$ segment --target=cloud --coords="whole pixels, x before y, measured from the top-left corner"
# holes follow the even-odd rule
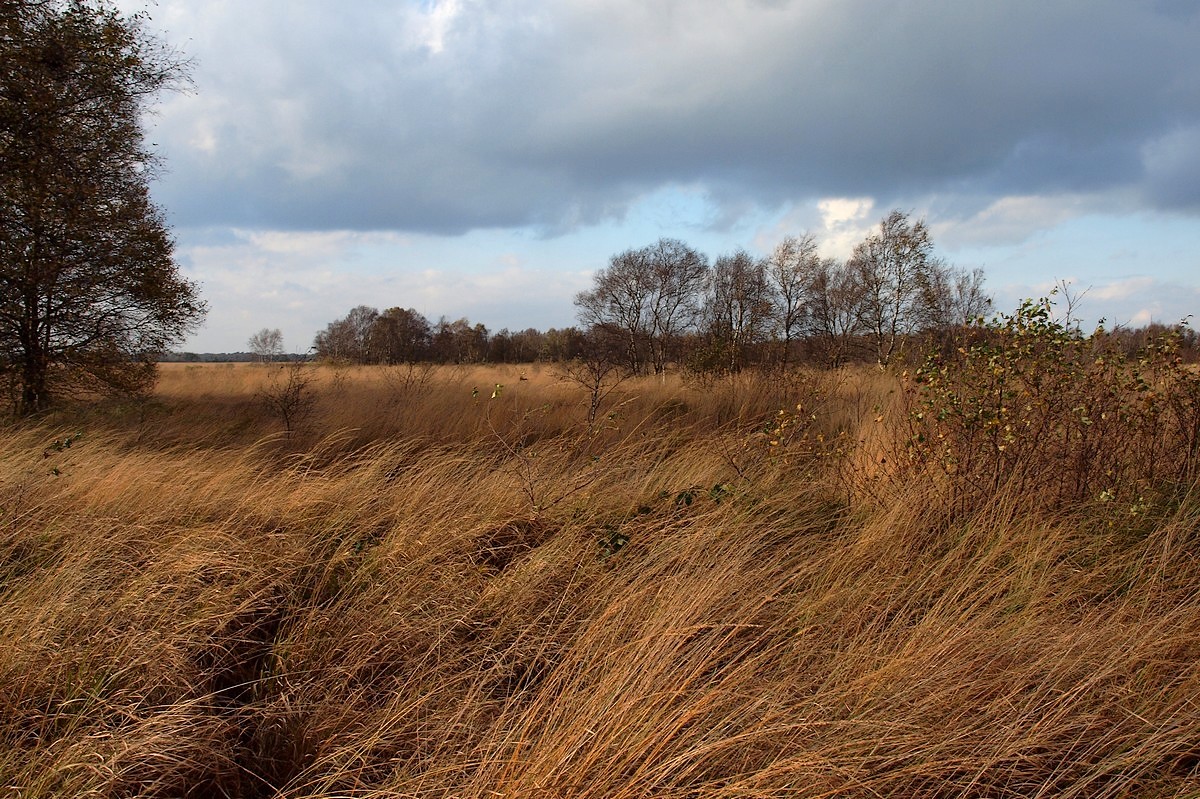
[[[818,203],[822,224],[818,238],[823,255],[845,259],[851,255],[855,247],[869,236],[876,225],[874,201],[870,198],[827,198]]]
[[[431,54],[438,54],[444,51],[448,33],[462,9],[461,3],[456,0],[434,0],[431,6],[421,15],[419,23],[415,27],[419,33],[418,37]]]
[[[856,245],[872,233],[878,224],[880,215],[873,197],[826,197],[792,206],[774,223],[758,229],[753,237],[754,247],[762,253],[770,252],[784,237],[809,234],[815,238],[822,256],[843,259],[848,258]]]
[[[1023,299],[1049,296],[1056,288],[1061,294],[1064,284],[1072,297],[1072,317],[1079,319],[1085,330],[1103,321],[1106,327],[1139,327],[1151,323],[1175,324],[1193,315],[1200,306],[1200,288],[1148,275],[1104,282],[1088,283],[1071,277],[1033,284],[1011,284],[1000,287],[995,291],[995,309],[1010,313]],[[1055,308],[1061,313],[1065,308],[1064,300],[1058,295]]]
[[[565,326],[573,324],[573,295],[590,285],[590,275],[531,263],[519,253],[504,252],[476,265],[447,263],[445,250],[431,237],[404,237],[389,232],[237,230],[229,234],[215,233],[179,247],[176,254],[187,277],[201,279],[205,295],[215,298],[204,328],[186,344],[189,350],[239,351],[252,333],[264,327],[281,328],[287,348],[293,351],[306,351],[318,330],[362,303],[381,309],[393,306],[412,307],[435,322],[441,315],[485,323],[490,329]]]
[[[1199,207],[1200,19],[1185,3],[1072,2],[952,4],[923,0],[883,7],[865,0],[786,2],[594,0],[434,0],[412,5],[371,0],[334,6],[314,0],[196,3],[162,0],[154,22],[198,61],[195,94],[166,100],[153,130],[170,170],[155,192],[180,226],[226,225],[279,230],[396,230],[439,233],[533,225],[554,233],[623,217],[637,201],[666,185],[698,186],[715,201],[722,225],[754,208],[779,208],[834,197],[873,197],[877,207],[908,206],[912,198],[960,196],[986,209],[1002,199],[1140,192],[1154,207],[1192,211]]]
[[[1086,293],[1091,298],[1110,302],[1116,300],[1127,300],[1156,288],[1160,282],[1149,276],[1141,276],[1134,278],[1117,281],[1088,289]]]
[[[1195,211],[1200,210],[1200,124],[1177,129],[1146,143],[1142,151],[1144,164],[1147,176],[1146,189],[1150,201],[1157,207],[1186,209]]]
[[[1033,195],[1003,196],[993,200],[983,208],[958,217],[948,214],[939,214],[940,221],[932,226],[931,233],[939,244],[953,249],[968,246],[996,246],[1020,244],[1039,231],[1056,226],[1087,213],[1097,210],[1097,203],[1089,195],[1067,194],[1051,194],[1046,196]]]

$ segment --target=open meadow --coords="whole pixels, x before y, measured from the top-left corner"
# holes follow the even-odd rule
[[[63,409],[0,429],[0,796],[457,797],[863,797],[1200,796],[1200,503],[1196,479],[1196,385],[1174,372],[1103,395],[1096,374],[1077,387],[1085,399],[1031,382],[1014,392],[1025,410],[967,417],[967,393],[987,403],[987,385],[871,368],[760,373],[702,380],[635,378],[612,387],[589,424],[589,391],[546,365],[488,367],[166,364],[151,398]]]

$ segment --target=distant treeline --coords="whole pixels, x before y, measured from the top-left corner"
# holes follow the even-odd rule
[[[177,352],[165,353],[157,358],[158,362],[173,363],[215,363],[238,362],[260,362],[264,360],[263,356],[257,353],[240,351],[229,353],[213,353]],[[277,361],[308,360],[309,356],[301,354],[276,354],[271,356],[270,360]]]
[[[324,342],[314,348],[315,358],[358,364],[391,364],[423,362],[449,364],[562,362],[574,360],[604,358],[617,361],[632,371],[636,371],[627,354],[621,351],[620,336],[602,327],[583,329],[578,327],[489,331],[486,326],[463,319],[432,324],[411,309],[392,308],[382,312],[362,305],[329,326],[337,329],[351,317],[384,319],[379,327],[372,326],[366,338]],[[667,361],[691,371],[728,371],[744,366],[776,366],[788,363],[824,366],[875,360],[869,337],[846,338],[832,353],[828,341],[815,336],[800,336],[787,343],[777,338],[755,342],[743,348],[739,362],[731,367],[726,361],[728,349],[718,337],[689,332],[666,341]],[[1153,323],[1137,328],[1119,328],[1103,332],[1132,358],[1149,343],[1167,334],[1178,336],[1180,355],[1190,362],[1200,361],[1200,339],[1191,327]],[[901,356],[922,358],[933,352],[977,342],[988,335],[985,327],[965,325],[907,336],[899,346]],[[411,339],[380,340],[390,319],[402,314],[415,321],[419,332]],[[262,359],[251,353],[201,354],[184,353],[163,359],[179,361],[254,361]],[[276,360],[308,357],[291,355]]]
[[[680,240],[668,239],[615,255],[594,275],[593,287],[575,296],[579,325],[561,329],[490,330],[465,318],[432,322],[412,308],[358,306],[317,334],[311,350],[318,359],[365,364],[421,363],[515,363],[590,360],[613,364],[632,374],[661,373],[671,365],[698,372],[735,372],[747,366],[809,363],[834,366],[854,361],[888,363],[939,351],[950,352],[988,333],[982,322],[992,311],[992,298],[984,291],[984,272],[953,267],[935,255],[927,224],[894,210],[843,260],[821,257],[813,235],[786,237],[763,259],[738,251],[712,260]],[[1108,331],[1132,354],[1168,327],[1153,325],[1141,329]],[[1180,351],[1195,359],[1197,345],[1194,331],[1179,325]],[[240,359],[254,360],[255,354],[239,352]]]

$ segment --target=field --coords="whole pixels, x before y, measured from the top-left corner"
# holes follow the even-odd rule
[[[983,446],[942,419],[931,432],[912,375],[869,369],[740,376],[698,382],[644,377],[617,385],[588,424],[588,393],[547,366],[423,368],[166,364],[150,401],[97,403],[0,429],[0,796],[563,797],[1200,796],[1200,498],[1194,490],[1194,451],[1165,436],[1167,412],[1145,434],[1067,409],[1085,434],[990,445],[975,459],[913,442]],[[298,402],[287,420],[262,397],[281,398],[291,377]]]

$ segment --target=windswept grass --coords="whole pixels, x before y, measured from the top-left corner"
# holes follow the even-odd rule
[[[1103,505],[1031,502],[1030,470],[969,505],[946,488],[947,474],[903,458],[913,404],[901,379],[878,371],[738,377],[699,389],[670,378],[623,383],[588,428],[586,397],[546,368],[311,369],[314,412],[289,435],[261,402],[270,367],[168,366],[150,404],[84,408],[0,432],[0,789],[14,796],[459,797],[1200,796],[1200,501],[1186,488],[1137,515]]]

